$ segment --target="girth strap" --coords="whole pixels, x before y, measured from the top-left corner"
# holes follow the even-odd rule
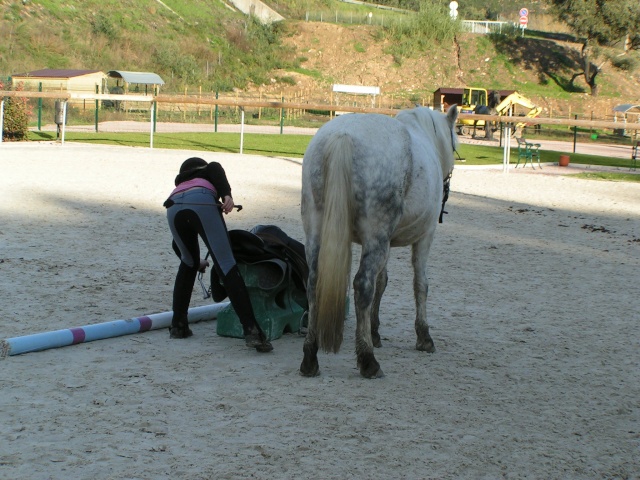
[[[446,203],[448,199],[450,188],[450,182],[452,174],[452,172],[450,172],[446,178],[443,183],[443,197],[441,210],[439,218],[439,223],[443,223],[443,216],[444,214],[448,214],[449,213],[444,210]]]

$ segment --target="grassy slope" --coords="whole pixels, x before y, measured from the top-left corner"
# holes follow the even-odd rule
[[[0,0],[0,75],[6,76],[15,73],[43,68],[54,68],[153,71],[161,74],[170,88],[179,91],[184,83],[212,85],[222,90],[245,86],[251,81],[262,81],[270,69],[281,66],[276,55],[277,37],[270,36],[271,32],[253,24],[242,15],[233,12],[218,1],[192,0],[165,0],[161,3],[153,0],[31,0],[25,6],[21,2]]]
[[[434,47],[428,52],[416,51],[398,55],[398,49],[375,27],[349,56],[333,59],[325,65],[309,67],[304,51],[298,51],[286,41],[298,28],[296,22],[288,22],[275,28],[259,27],[218,1],[194,0],[76,0],[30,0],[26,5],[14,0],[0,0],[0,76],[41,68],[76,68],[151,71],[159,73],[167,83],[164,92],[177,92],[200,85],[205,90],[247,89],[254,85],[269,84],[272,77],[287,83],[286,71],[311,73],[319,84],[330,84],[334,78],[328,71],[331,63],[344,63],[345,71],[356,58],[362,65],[375,60],[366,56],[381,49],[391,62],[383,66],[386,71],[397,73],[403,81],[384,89],[389,93],[396,89],[399,96],[406,85],[417,84],[415,91],[431,92],[440,86],[474,85],[490,88],[515,89],[542,102],[552,98],[565,102],[575,97],[578,104],[593,102],[587,95],[571,93],[567,83],[578,62],[576,46],[555,40],[546,35],[496,39],[477,35],[459,35],[459,44]],[[640,102],[640,88],[631,74],[605,67],[601,74],[602,98],[615,98],[615,103]],[[309,1],[303,3],[305,7],[346,8],[344,3]],[[279,0],[276,4],[291,10],[303,2]],[[376,80],[363,77],[362,82],[367,85]],[[577,80],[578,93],[585,88]]]

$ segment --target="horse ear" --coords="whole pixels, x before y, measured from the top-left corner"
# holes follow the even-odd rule
[[[458,117],[458,111],[457,104],[453,104],[448,110],[446,115],[447,119],[451,126],[455,125],[456,122]]]

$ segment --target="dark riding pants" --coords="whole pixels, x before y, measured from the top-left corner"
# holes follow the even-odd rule
[[[214,262],[214,266],[223,277],[235,266],[236,262],[233,255],[224,221],[219,207],[216,202],[213,192],[205,188],[196,188],[176,194],[170,198],[175,203],[167,209],[167,218],[175,245],[180,253],[181,261],[176,278],[173,293],[173,313],[186,315],[197,275],[200,261],[200,251],[198,236],[202,238]]]

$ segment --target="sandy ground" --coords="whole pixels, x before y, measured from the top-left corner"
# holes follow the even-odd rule
[[[416,352],[409,249],[393,249],[389,264],[390,282],[381,307],[383,347],[376,352],[386,376],[378,380],[362,380],[355,365],[353,310],[347,321],[345,342],[339,355],[320,354],[321,376],[310,379],[299,376],[303,337],[290,333],[274,341],[275,351],[265,355],[246,348],[241,340],[216,336],[215,321],[193,324],[193,338],[171,341],[165,329],[0,359],[0,479],[156,479],[160,478],[407,479],[565,479],[640,478],[640,355],[638,284],[640,260],[640,184],[587,181],[555,173],[575,170],[556,167],[510,171],[461,167],[454,174],[445,223],[439,226],[430,260],[429,315],[437,353]],[[179,164],[194,152],[71,144],[2,144],[0,153],[0,339],[168,311],[177,261],[171,250],[163,204]],[[304,240],[299,218],[300,162],[288,159],[205,153],[204,158],[223,163],[243,211],[227,216],[229,228],[249,229],[258,224],[275,224],[297,239]],[[196,286],[191,306],[206,304]]]

